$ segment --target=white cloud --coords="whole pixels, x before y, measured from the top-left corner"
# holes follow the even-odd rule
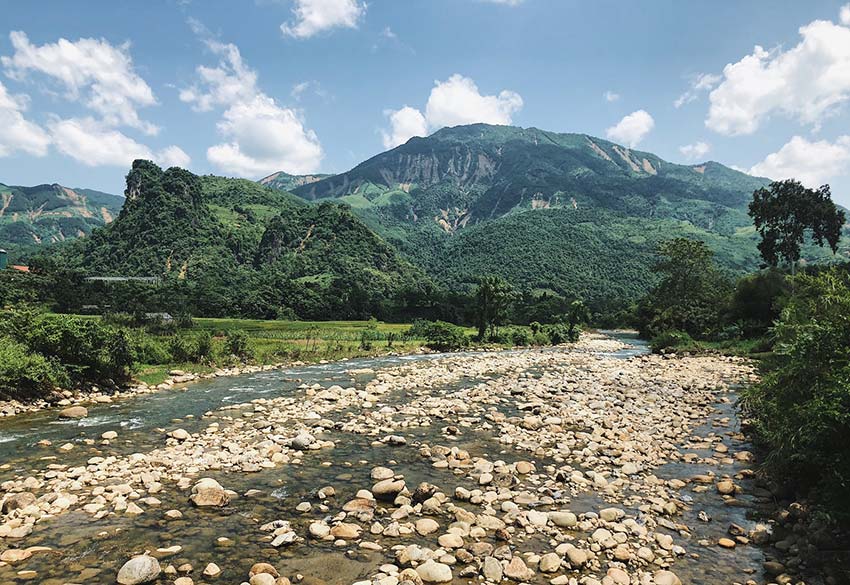
[[[709,74],[698,74],[692,80],[689,89],[678,97],[674,102],[674,107],[679,108],[686,104],[696,100],[701,92],[713,89],[722,79],[721,75]]]
[[[398,110],[388,110],[384,112],[389,118],[391,127],[390,131],[382,131],[383,144],[386,149],[390,149],[405,143],[413,136],[426,136],[428,133],[428,126],[425,118],[419,110],[405,105],[404,107]]]
[[[321,32],[335,28],[356,28],[360,19],[365,13],[367,5],[356,0],[294,0],[295,4],[292,10],[294,18],[293,22],[285,23],[280,26],[281,30],[285,35],[301,39],[308,38]]]
[[[769,51],[757,45],[754,51],[737,62],[725,65],[723,82],[710,93],[710,109],[705,123],[708,128],[725,135],[753,134],[763,121],[777,113],[818,129],[823,120],[838,109],[850,96],[850,28],[827,21],[818,20],[798,29],[802,38],[798,44],[788,50],[776,49]]]
[[[511,6],[517,6],[523,3],[526,0],[480,0],[486,2]]]
[[[157,152],[154,156],[154,160],[162,166],[167,167],[178,166],[176,167],[188,168],[191,163],[191,159],[189,155],[180,148],[174,145],[171,145]]]
[[[769,155],[762,161],[751,168],[748,173],[758,176],[764,176],[776,180],[795,178],[808,187],[817,187],[836,177],[850,174],[850,136],[845,135],[832,142],[825,140],[811,142],[800,136],[795,136],[778,151]]]
[[[679,149],[680,153],[688,159],[693,160],[701,159],[711,151],[711,147],[708,143],[701,141],[695,143],[682,146]]]
[[[844,5],[840,10],[840,22],[846,26],[850,26],[850,3]]]
[[[225,171],[246,176],[260,176],[284,169],[294,174],[314,172],[323,155],[321,146],[315,132],[306,129],[294,110],[279,107],[271,97],[259,95],[250,102],[235,104],[226,110],[218,126],[220,133],[231,141],[210,147],[206,153],[210,162]]]
[[[617,124],[607,129],[606,136],[610,139],[617,142],[625,144],[630,147],[634,147],[638,145],[647,134],[653,129],[655,124],[654,120],[650,114],[644,110],[638,110],[626,116]]]
[[[498,125],[508,125],[512,123],[512,116],[523,107],[523,99],[518,93],[508,90],[503,90],[497,95],[482,95],[474,81],[459,74],[455,74],[445,81],[436,81],[427,101],[424,114],[418,109],[407,106],[399,110],[388,110],[384,112],[390,119],[391,129],[381,131],[384,146],[388,148],[402,144],[413,136],[423,136],[432,131],[443,127],[479,123]]]
[[[119,131],[109,127],[90,117],[85,118],[55,119],[48,124],[51,134],[52,142],[60,152],[88,166],[112,166],[127,167],[136,159],[146,159],[153,160],[165,166],[188,166],[191,161],[188,155],[177,146],[170,146],[158,152],[154,152],[146,146],[137,142]]]
[[[520,95],[510,90],[504,90],[497,95],[481,95],[477,86],[472,79],[456,74],[444,82],[436,81],[426,105],[425,116],[431,128],[477,123],[485,123],[499,125],[511,124],[513,114],[522,108],[523,101]]]
[[[615,102],[619,100],[621,96],[617,93],[610,90],[604,92],[603,97],[606,101],[610,103]]]
[[[18,81],[26,79],[31,71],[41,73],[63,84],[68,100],[81,101],[89,108],[101,116],[104,123],[114,126],[125,125],[142,131],[148,134],[157,134],[158,127],[139,118],[137,108],[156,104],[156,99],[149,85],[135,72],[127,43],[115,47],[105,40],[84,38],[74,42],[64,39],[38,46],[31,44],[26,34],[20,31],[12,31],[9,36],[15,51],[13,55],[0,58],[8,76]]]
[[[210,39],[205,39],[205,43],[210,50],[221,57],[219,63],[216,67],[198,66],[196,70],[202,87],[195,85],[180,91],[179,96],[181,101],[191,104],[196,111],[209,111],[218,106],[227,106],[234,103],[250,101],[259,93],[257,86],[257,73],[245,64],[237,47],[232,44],[226,44]]]
[[[198,66],[197,71],[199,80],[196,86],[180,91],[180,99],[197,111],[208,111],[218,107],[225,109],[216,129],[225,141],[207,148],[207,159],[221,171],[241,176],[258,177],[282,170],[292,173],[308,173],[316,171],[323,156],[322,148],[316,133],[305,127],[299,111],[282,106],[259,89],[257,73],[245,64],[237,47],[233,44],[226,44],[208,38],[203,41],[210,50],[220,58],[217,67]],[[310,86],[311,82],[294,86],[292,95],[296,99]],[[209,34],[198,22],[190,21],[193,30],[204,37]]]
[[[28,100],[26,96],[17,96],[9,94],[5,86],[0,82],[0,157],[8,156],[17,151],[21,151],[36,156],[43,156],[47,154],[50,139],[47,133],[38,125],[27,120],[23,114],[27,108]]]

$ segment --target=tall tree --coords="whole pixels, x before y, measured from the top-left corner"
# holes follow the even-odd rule
[[[680,330],[696,337],[704,337],[719,325],[723,301],[729,291],[729,282],[713,263],[713,252],[701,241],[682,238],[677,238],[660,243],[658,251],[660,258],[654,269],[661,277],[660,283],[639,303],[638,316],[641,333],[650,338],[667,331]]]
[[[571,302],[569,309],[568,319],[569,331],[569,339],[577,341],[579,332],[577,329],[582,323],[587,322],[590,318],[590,313],[588,308],[581,299],[576,299]]]
[[[762,257],[767,264],[775,267],[782,261],[790,264],[792,275],[796,270],[796,265],[800,258],[800,250],[808,230],[811,234],[811,239],[821,247],[827,243],[832,251],[836,252],[841,230],[845,217],[832,200],[829,185],[824,185],[817,189],[807,189],[796,179],[771,182],[769,188],[756,189],[749,207],[749,213],[761,237],[758,247]]]
[[[476,302],[476,317],[479,339],[484,339],[487,334],[494,337],[498,326],[505,322],[509,308],[514,298],[514,293],[510,284],[499,276],[486,276],[481,278],[475,294]]]

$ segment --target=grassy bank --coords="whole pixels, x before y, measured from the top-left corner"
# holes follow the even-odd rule
[[[242,331],[247,334],[253,362],[263,365],[291,361],[316,362],[380,355],[391,353],[410,353],[423,348],[427,342],[426,338],[406,335],[411,324],[386,323],[375,321],[282,321],[237,319],[195,318],[191,329],[186,331],[186,335],[205,333],[212,335],[214,344],[223,346],[227,332]],[[175,369],[203,373],[214,369],[207,365],[190,362],[173,362],[164,364],[140,364],[134,377],[148,384],[159,384],[168,376],[168,371]],[[162,343],[166,343],[171,335],[153,335]],[[474,329],[468,328],[464,331],[469,335],[474,334]]]
[[[758,360],[763,360],[773,355],[772,345],[768,339],[762,338],[736,339],[717,341],[695,340],[680,332],[669,332],[652,339],[650,343],[653,351],[657,353],[717,354],[731,356],[745,357]]]

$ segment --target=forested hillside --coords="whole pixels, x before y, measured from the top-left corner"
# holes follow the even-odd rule
[[[176,167],[164,171],[149,161],[136,161],[127,177],[126,202],[116,221],[88,237],[58,250],[52,260],[90,276],[133,276],[156,277],[186,294],[195,310],[207,315],[298,316],[308,318],[326,318],[330,309],[341,315],[363,317],[377,312],[381,303],[395,296],[404,287],[415,286],[425,277],[368,228],[345,207],[335,204],[309,205],[290,194],[268,189],[249,181],[210,176],[200,177]]]
[[[365,222],[443,285],[451,289],[467,288],[478,274],[499,274],[521,289],[542,289],[587,300],[598,308],[609,303],[629,303],[644,294],[655,279],[650,269],[658,242],[679,236],[707,241],[724,270],[739,274],[759,267],[755,236],[746,208],[754,190],[767,184],[769,180],[753,177],[714,162],[679,166],[652,155],[584,134],[560,134],[534,129],[479,124],[443,129],[426,138],[413,138],[403,145],[369,159],[348,172],[295,188],[296,195],[312,200],[333,199],[347,203]],[[828,256],[820,250],[806,249],[806,258],[816,260]]]
[[[0,248],[8,249],[15,255],[46,244],[55,243],[87,235],[95,228],[110,222],[119,212],[124,201],[121,197],[88,189],[70,188],[57,184],[47,184],[30,187],[0,185]]]

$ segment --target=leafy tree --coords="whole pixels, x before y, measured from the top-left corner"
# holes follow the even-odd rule
[[[742,333],[747,336],[762,335],[769,329],[778,318],[791,290],[790,282],[784,273],[774,269],[770,269],[746,276],[738,280],[731,297],[729,318],[732,322],[740,326]]]
[[[844,212],[838,209],[832,200],[829,185],[824,185],[817,189],[808,189],[795,179],[772,182],[769,187],[756,190],[749,206],[749,212],[761,237],[758,247],[764,262],[774,267],[783,262],[790,264],[793,275],[796,270],[796,265],[800,258],[800,249],[808,230],[813,240],[821,248],[826,242],[832,251],[836,252],[842,226],[845,220]]]
[[[438,322],[424,324],[420,322],[419,327],[424,333],[428,347],[437,351],[455,351],[467,346],[469,341],[462,328],[448,322],[436,321]]]
[[[481,278],[475,293],[476,307],[476,324],[478,328],[478,338],[483,339],[488,335],[495,336],[498,326],[504,324],[511,304],[514,299],[513,287],[499,276],[486,276]]]
[[[567,318],[568,328],[569,326],[568,333],[570,340],[577,341],[580,333],[580,325],[590,319],[590,314],[589,310],[582,300],[576,299],[570,305],[570,306]]]
[[[638,325],[643,335],[652,338],[663,332],[675,330],[683,331],[696,338],[705,338],[720,326],[724,303],[729,291],[729,285],[725,277],[718,271],[713,262],[713,252],[701,241],[678,238],[661,243],[658,252],[661,258],[653,269],[661,275],[661,281],[640,303],[638,309]]]
[[[795,278],[795,294],[784,309],[774,332],[777,339],[774,368],[764,376],[762,382],[747,389],[744,398],[745,411],[752,418],[757,435],[770,451],[767,462],[770,468],[781,477],[805,488],[818,487],[846,514],[850,514],[850,451],[842,447],[850,436],[850,274],[844,269],[835,268],[815,275],[802,274]]]

